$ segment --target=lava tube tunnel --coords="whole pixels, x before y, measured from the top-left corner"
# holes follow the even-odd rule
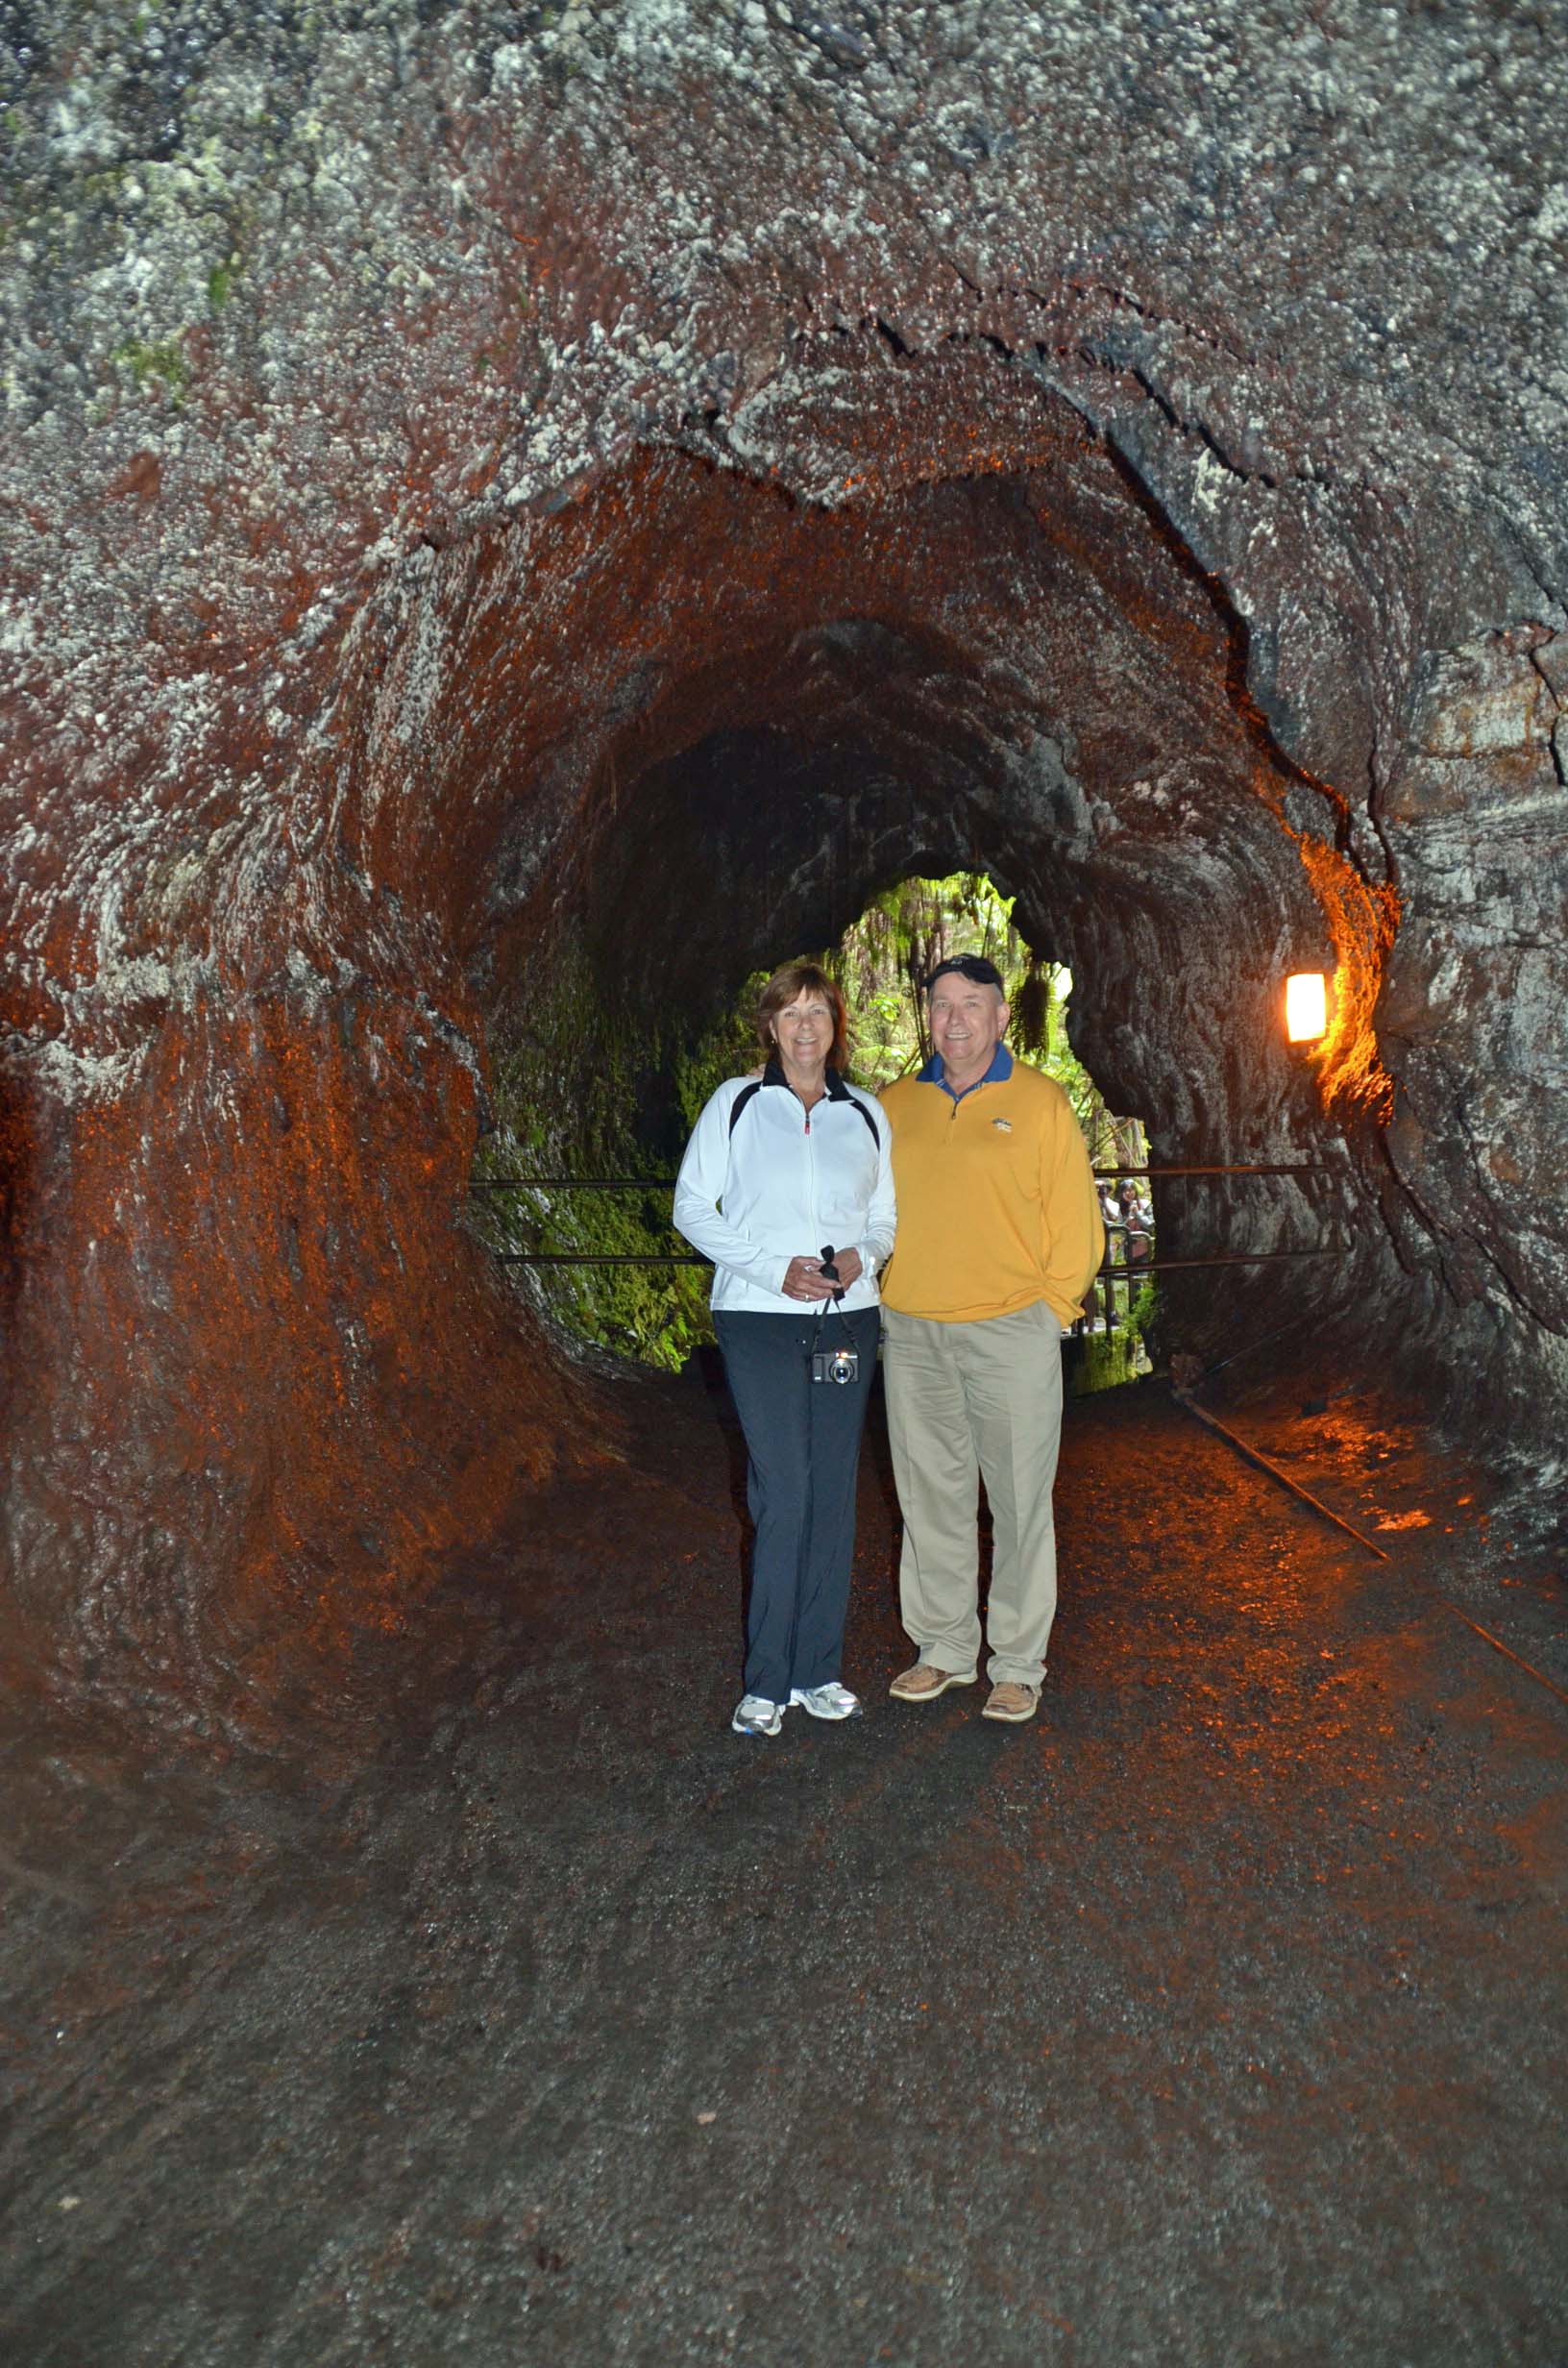
[[[1564,2363],[1564,1415],[1568,1404],[1568,44],[1562,7],[1311,0],[0,0],[0,2351],[18,2368],[791,2368]],[[771,1013],[785,1093],[747,1095],[764,985],[786,964],[800,992]]]
[[[1529,1452],[1555,1432],[1568,1330],[1561,1083],[1563,627],[1539,536],[1562,511],[1532,479],[1505,527],[1491,478],[1430,474],[1446,427],[1411,410],[1391,456],[1350,316],[1284,368],[1287,276],[1215,267],[1208,329],[1132,302],[1065,229],[1070,150],[1022,183],[992,142],[955,172],[952,223],[994,182],[996,209],[948,235],[919,229],[923,98],[870,243],[774,210],[806,118],[761,105],[745,153],[683,148],[682,61],[631,11],[625,171],[590,102],[620,35],[584,20],[584,73],[559,76],[556,38],[458,53],[421,12],[419,74],[402,83],[374,33],[282,63],[341,166],[332,206],[260,155],[217,60],[188,62],[237,197],[223,220],[155,159],[158,223],[126,183],[39,213],[0,258],[19,316],[10,592],[4,1152],[8,1475],[4,1649],[15,1672],[223,1722],[355,1636],[404,1632],[442,1571],[614,1450],[614,1405],[472,1221],[498,1093],[523,1075],[536,1173],[657,1175],[680,1153],[680,1068],[756,971],[842,933],[899,879],[984,872],[1037,956],[1071,971],[1073,1046],[1112,1107],[1143,1123],[1151,1168],[1249,1172],[1155,1179],[1161,1358],[1207,1370],[1264,1336],[1419,1386],[1438,1418]],[[650,196],[676,155],[692,190],[723,169],[727,245]],[[1332,981],[1326,1033],[1292,1051],[1282,999],[1292,973]],[[872,88],[819,45],[801,66],[818,106],[854,112]],[[1144,227],[1173,274],[1205,249],[1194,219]],[[364,149],[366,90],[404,144],[384,180]],[[1443,400],[1491,422],[1493,398],[1461,358]],[[49,273],[87,289],[68,332],[48,326]],[[390,256],[378,304],[339,259]]]

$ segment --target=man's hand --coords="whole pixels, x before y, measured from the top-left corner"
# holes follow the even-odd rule
[[[830,1299],[844,1285],[825,1278],[821,1271],[821,1262],[817,1258],[798,1256],[791,1260],[782,1287],[784,1295],[804,1303],[817,1303]]]

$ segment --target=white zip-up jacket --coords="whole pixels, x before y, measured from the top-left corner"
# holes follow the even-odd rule
[[[782,1295],[783,1278],[796,1256],[816,1257],[823,1246],[859,1249],[864,1271],[838,1303],[846,1313],[879,1304],[876,1271],[892,1252],[895,1221],[890,1127],[875,1098],[826,1072],[826,1091],[808,1115],[775,1061],[771,1059],[761,1080],[735,1077],[719,1086],[699,1117],[678,1171],[673,1220],[678,1231],[716,1266],[710,1303],[717,1311],[800,1314],[802,1305]],[[749,1097],[731,1126],[732,1113],[743,1093]]]

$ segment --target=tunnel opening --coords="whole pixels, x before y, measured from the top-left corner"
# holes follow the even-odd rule
[[[470,868],[485,884],[459,926],[502,1129],[480,1145],[474,1173],[655,1179],[672,1174],[721,1046],[750,1064],[734,1018],[745,982],[794,948],[835,949],[893,882],[968,872],[1004,884],[1020,939],[1081,982],[1073,1048],[1113,1110],[1144,1120],[1143,1165],[1298,1171],[1151,1182],[1148,1222],[1181,1267],[1162,1292],[1163,1344],[1211,1365],[1302,1312],[1362,1307],[1388,1243],[1358,1105],[1335,1092],[1335,1045],[1293,1062],[1284,1048],[1279,999],[1293,969],[1337,972],[1336,1025],[1365,1062],[1384,909],[1339,841],[1342,803],[1273,750],[1257,708],[1237,694],[1235,622],[1101,453],[1046,406],[1036,410],[1026,467],[872,487],[838,508],[797,506],[772,487],[678,460],[641,464],[635,481],[562,522],[554,568],[571,583],[578,666],[572,718],[537,692],[560,741],[520,797],[492,752],[516,694],[503,617],[540,535],[468,561],[442,664],[492,742],[467,810],[491,817]],[[616,1286],[625,1315],[603,1345],[678,1363],[701,1332],[701,1291],[626,1271]],[[654,1192],[542,1211],[554,1242],[632,1257],[666,1218]],[[532,1303],[577,1339],[596,1330],[589,1291],[559,1276]],[[1205,1284],[1193,1262],[1214,1254],[1234,1261],[1221,1291]],[[1285,1261],[1310,1251],[1322,1260],[1309,1293]]]
[[[18,1326],[51,1370],[68,1338],[82,1422],[61,1444],[45,1396],[25,1415],[42,1443],[22,1525],[25,1591],[49,1619],[80,1591],[52,1542],[83,1535],[76,1504],[103,1501],[102,1461],[124,1473],[123,1513],[94,1518],[80,1666],[112,1654],[125,1559],[146,1577],[131,1624],[158,1668],[198,1657],[201,1693],[269,1659],[282,1618],[327,1641],[399,1627],[469,1541],[554,1475],[593,1465],[614,1433],[575,1345],[505,1290],[469,1221],[477,1143],[525,1077],[519,1144],[535,1174],[656,1177],[672,1172],[693,1112],[696,1051],[781,948],[830,947],[898,879],[983,873],[1006,892],[1020,937],[1077,981],[1073,1046],[1114,1110],[1142,1116],[1152,1165],[1295,1163],[1334,1172],[1153,1186],[1164,1278],[1153,1348],[1214,1365],[1290,1320],[1321,1332],[1334,1296],[1354,1356],[1397,1273],[1369,1122],[1335,1094],[1335,1050],[1305,1066],[1283,1055],[1277,999],[1286,971],[1337,968],[1353,1049],[1368,1046],[1388,910],[1343,832],[1343,802],[1282,756],[1237,688],[1237,620],[1083,419],[987,347],[894,365],[834,348],[839,474],[814,496],[692,450],[646,450],[560,503],[420,546],[384,578],[291,695],[320,706],[270,836],[233,831],[210,988],[170,1007],[138,1098],[73,1142],[65,1238],[87,1270],[101,1206],[134,1207],[157,1242],[113,1267],[125,1291],[155,1293],[133,1328],[150,1386],[128,1396],[62,1295],[69,1261],[38,1266]],[[147,910],[209,948],[210,897],[176,849]],[[214,1337],[212,1271],[255,1275],[187,1393],[170,1383]],[[1181,1261],[1299,1253],[1333,1256],[1317,1273],[1237,1264],[1218,1292]],[[147,1096],[190,1112],[179,1131],[142,1124]],[[630,1252],[664,1210],[625,1205]],[[391,1474],[375,1519],[364,1515],[365,1472]],[[819,429],[803,416],[778,431],[810,446]],[[163,1605],[191,1607],[171,1645]]]
[[[753,1020],[768,967],[751,974],[715,1022],[666,1056],[676,1105],[659,1108],[650,1076],[624,1072],[625,1107],[584,1129],[579,1109],[552,1101],[553,1039],[537,1027],[495,1063],[490,1093],[494,1119],[477,1147],[470,1218],[478,1237],[512,1273],[527,1305],[566,1345],[604,1350],[657,1369],[675,1369],[714,1338],[707,1309],[708,1276],[669,1226],[669,1170],[701,1106],[724,1077],[752,1071],[760,1057]],[[849,1079],[876,1094],[930,1058],[921,984],[933,966],[954,953],[980,953],[996,964],[1008,987],[1010,1046],[1064,1086],[1095,1166],[1108,1235],[1107,1255],[1074,1336],[1070,1370],[1079,1391],[1107,1387],[1150,1369],[1145,1341],[1152,1328],[1154,1226],[1142,1121],[1112,1110],[1070,1041],[1071,972],[1027,944],[1014,923],[1014,903],[982,871],[933,878],[911,874],[881,890],[833,946],[795,950],[839,981],[850,1021]]]

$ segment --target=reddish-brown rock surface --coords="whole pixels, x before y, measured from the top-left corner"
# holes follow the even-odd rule
[[[1556,1444],[1568,1327],[1564,1084],[1564,185],[1552,179],[1562,46],[1537,21],[1261,8],[805,9],[683,0],[565,9],[203,5],[169,13],[40,5],[6,13],[0,65],[16,158],[0,276],[6,312],[4,998],[9,1655],[222,1711],[359,1627],[396,1625],[450,1552],[558,1460],[600,1451],[585,1401],[456,1224],[488,1067],[578,962],[594,987],[581,1023],[697,1030],[754,962],[830,936],[902,870],[983,863],[1079,980],[1081,1050],[1166,1159],[1332,1157],[1338,1178],[1166,1196],[1161,1241],[1174,1252],[1325,1241],[1340,1254],[1290,1281],[1168,1293],[1170,1335],[1201,1356],[1336,1309],[1349,1354],[1424,1360],[1448,1413]],[[1283,970],[1338,961],[1341,1020],[1315,1074],[1282,1056],[1273,1013]]]

